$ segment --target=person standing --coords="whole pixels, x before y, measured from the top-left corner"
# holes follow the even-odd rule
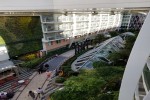
[[[41,74],[43,69],[43,66],[39,66],[41,67],[38,69],[39,74]]]
[[[40,94],[41,96],[43,94],[43,90],[40,88],[39,88],[35,91],[39,94],[36,96],[40,98]]]
[[[35,99],[35,95],[33,91],[29,91],[28,96],[31,96],[33,100]]]
[[[51,71],[46,70],[48,71],[46,71],[47,77],[48,78],[50,78],[51,74]]]

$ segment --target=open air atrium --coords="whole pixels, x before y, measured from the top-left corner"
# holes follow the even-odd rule
[[[150,44],[150,26],[150,0],[83,0],[0,0],[0,100],[150,100]]]

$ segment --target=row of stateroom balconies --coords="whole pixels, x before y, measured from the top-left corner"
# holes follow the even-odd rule
[[[80,35],[84,35],[89,33],[96,32],[101,30],[105,30],[106,28],[110,29],[114,27],[118,27],[119,23],[118,25],[119,16],[114,17],[109,17],[109,15],[108,14],[100,16],[101,15],[94,15],[96,16],[90,15],[82,15],[84,16],[75,15],[75,20],[72,19],[74,15],[66,15],[68,16],[62,15],[59,16],[56,14],[52,15],[44,15],[40,17],[41,19],[43,35],[43,37],[42,41],[45,42],[52,41],[56,40],[65,39],[76,36]],[[57,35],[53,36],[51,35],[54,33],[58,33]],[[49,36],[45,35],[48,34],[49,34]],[[108,22],[108,18],[110,18],[109,20]],[[63,36],[61,35],[59,34],[63,34]],[[118,18],[118,20],[115,19]],[[115,22],[116,26],[114,24]],[[101,16],[101,20],[100,18]],[[102,18],[103,16],[103,20]],[[89,19],[90,18],[92,19]]]
[[[45,36],[42,40],[42,42],[46,42],[58,40],[64,39],[68,39],[74,36],[75,38],[75,36],[79,36],[80,35],[81,36],[89,34],[88,33],[87,29],[78,29],[80,30],[76,30],[75,34],[73,36],[73,31],[64,31],[61,33],[58,31],[57,30],[55,34],[53,31],[54,34],[52,36],[52,32],[50,34],[48,33],[44,33],[44,37]],[[101,31],[97,28],[91,28],[90,33],[97,32],[99,31],[97,30]],[[105,28],[101,28],[101,30],[105,30]]]
[[[74,25],[70,24],[63,25],[65,24],[61,25],[43,25],[43,29],[44,33],[48,33],[57,32],[63,32],[63,30],[66,31],[73,30],[73,26]],[[88,25],[86,24],[77,24],[76,26],[76,30],[83,29],[88,29]],[[90,27],[90,31],[92,29],[98,29],[100,27],[99,24],[100,23],[92,23]],[[106,26],[106,24],[102,24],[104,25],[102,27],[105,25]]]
[[[66,31],[71,30],[73,30],[73,24],[65,24],[55,25],[51,25],[47,24],[49,25],[44,24],[43,27],[44,33],[52,33],[50,31],[62,30]],[[108,25],[110,28],[113,27],[113,22],[109,22],[109,24],[107,23],[106,22],[102,22],[101,26],[100,25],[100,23],[98,22],[91,23],[91,27],[90,25],[91,29],[94,28],[95,29],[96,28],[97,30],[97,27],[102,27],[106,27],[107,25],[108,24]],[[89,25],[88,27],[88,23],[77,23],[76,25],[76,29],[88,29]],[[61,32],[63,31],[59,31],[57,32]]]
[[[73,22],[73,15],[68,15],[70,16],[61,15],[55,16],[49,15],[51,16],[42,16],[42,23],[56,23],[69,22]],[[110,16],[109,14],[105,14],[107,15],[102,15],[102,17],[99,16],[101,15],[97,15],[91,16],[91,21],[94,22],[100,21],[101,18],[103,21],[109,20],[108,19],[109,16],[111,21],[111,17]],[[79,15],[75,15],[75,18],[76,22],[82,22],[80,21],[85,22],[83,21],[87,22],[86,21],[88,22],[90,20],[90,16],[85,15],[81,16]],[[110,15],[112,16],[113,16],[115,15]]]

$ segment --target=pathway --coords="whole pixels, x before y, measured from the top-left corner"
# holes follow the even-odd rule
[[[35,91],[37,88],[42,87],[44,91],[50,83],[51,80],[49,79],[47,79],[46,73],[39,74],[36,72],[34,72],[32,76],[29,78],[31,79],[30,83],[26,86],[22,86],[19,90],[19,91],[16,92],[15,95],[12,100],[33,100],[29,97],[28,96],[28,91],[33,90],[31,91]],[[65,63],[63,62],[67,60],[71,57],[74,56],[75,52],[74,50],[70,50],[70,51],[64,53],[58,56],[59,58],[59,56],[64,57],[65,60],[60,60],[59,63],[62,63],[58,66],[56,67],[58,67],[63,63]],[[55,63],[55,61],[56,60],[51,59],[51,61],[54,61],[53,63]],[[53,58],[55,59],[58,57]],[[39,100],[39,98],[36,99]]]

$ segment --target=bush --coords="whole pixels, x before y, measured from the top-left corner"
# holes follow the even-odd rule
[[[62,83],[67,80],[63,77],[59,77],[57,78],[56,78],[55,82],[58,83]]]
[[[104,94],[100,94],[97,98],[96,100],[113,100],[114,96],[114,95],[106,93]]]
[[[23,67],[34,68],[41,63],[44,59],[45,58],[37,58],[30,61],[26,62],[25,62],[19,66]]]
[[[27,61],[32,60],[36,58],[36,54],[28,54],[19,58],[20,60]]]
[[[96,68],[107,66],[111,66],[105,62],[97,61],[93,63],[93,67]]]
[[[119,35],[119,33],[115,31],[110,32],[108,33],[112,36],[110,37],[114,37],[118,35]]]

